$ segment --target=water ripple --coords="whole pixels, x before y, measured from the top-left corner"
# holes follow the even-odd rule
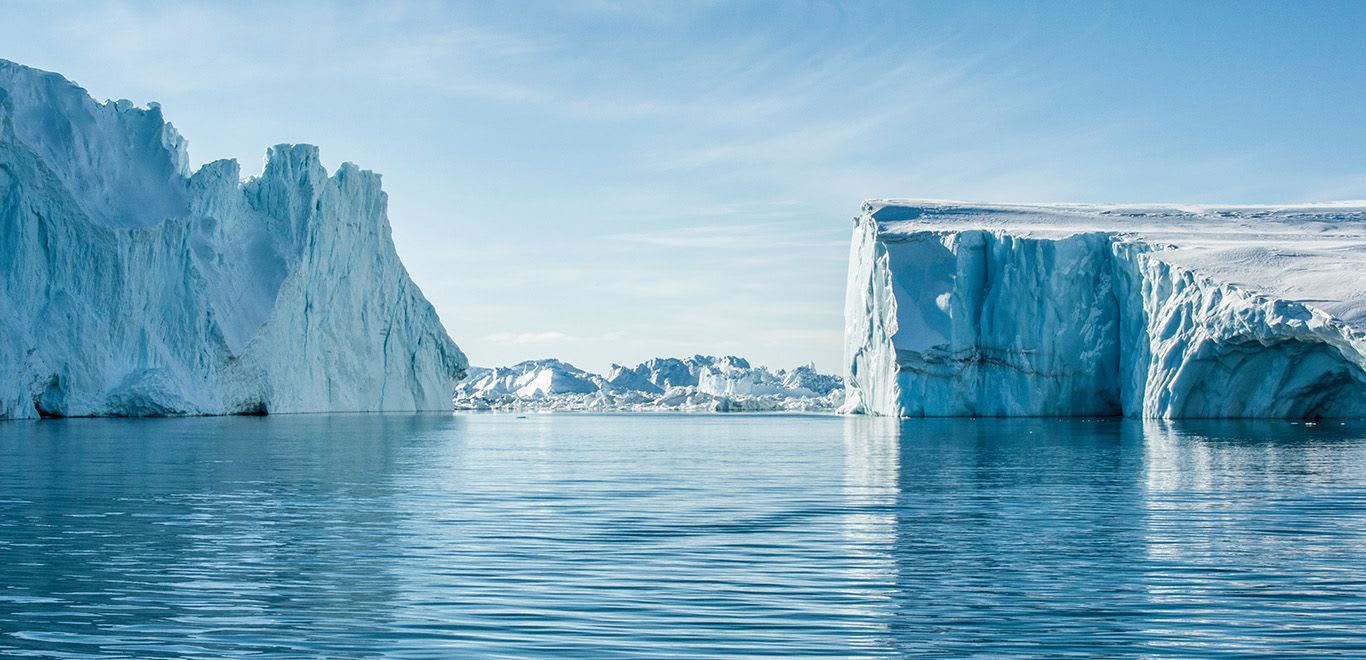
[[[222,419],[70,420],[0,425],[0,655],[24,657],[554,657],[921,656],[1361,657],[1366,649],[1366,432],[1359,425],[1227,424],[1164,425],[1109,421],[976,420],[898,421],[807,416],[567,415],[543,416],[345,415]]]

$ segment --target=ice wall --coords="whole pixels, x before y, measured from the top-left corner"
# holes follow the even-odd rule
[[[123,101],[100,104],[63,77],[0,60],[0,319],[0,419],[45,416],[199,414],[448,409],[453,386],[467,363],[402,265],[393,247],[379,176],[346,163],[329,177],[312,145],[280,145],[269,150],[264,174],[243,183],[236,161],[215,161],[189,176],[184,142],[154,104],[144,109]]]
[[[869,202],[855,222],[846,305],[847,411],[900,416],[1072,416],[1121,415],[1156,418],[1247,417],[1366,417],[1366,342],[1360,296],[1366,274],[1366,210],[1346,206],[1217,209],[1201,208],[1050,206],[987,206],[932,202]]]

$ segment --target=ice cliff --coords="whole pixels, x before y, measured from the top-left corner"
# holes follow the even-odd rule
[[[898,416],[1071,416],[1116,415],[1151,418],[1321,418],[1366,416],[1366,208],[1342,204],[1287,207],[1162,207],[985,205],[894,200],[867,202],[855,220],[846,303],[847,411]]]
[[[457,386],[454,398],[455,408],[469,410],[575,411],[687,411],[734,412],[771,411],[831,411],[842,401],[843,382],[837,377],[820,374],[809,366],[777,371],[752,366],[744,359],[732,356],[718,357],[697,355],[686,359],[656,358],[632,367],[616,365],[605,375],[594,374],[555,359],[531,360],[505,368],[487,369],[472,368],[468,377]]]
[[[453,384],[463,376],[466,361],[399,260],[392,243],[379,176],[346,162],[329,177],[312,145],[280,145],[269,149],[264,174],[243,182],[237,162],[223,159],[190,173],[185,143],[154,103],[142,109],[127,101],[99,103],[62,76],[0,61],[0,320],[0,419],[51,416],[202,414],[449,409]]]

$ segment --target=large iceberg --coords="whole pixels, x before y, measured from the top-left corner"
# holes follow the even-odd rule
[[[243,181],[236,161],[219,160],[190,173],[185,143],[154,103],[142,109],[127,101],[99,103],[62,76],[0,60],[0,320],[0,419],[51,416],[201,414],[449,409],[452,385],[462,377],[467,362],[399,260],[392,242],[379,175],[346,163],[329,177],[312,145],[280,145],[269,149],[263,175]]]
[[[1366,416],[1366,207],[1337,204],[1278,207],[1131,207],[1084,205],[980,205],[925,201],[868,201],[855,221],[846,303],[847,412],[900,416],[1123,416],[1154,418],[1321,418]]]
[[[471,368],[469,376],[455,387],[454,406],[461,410],[556,411],[659,411],[710,412],[833,411],[843,399],[843,383],[838,377],[820,374],[811,365],[777,371],[751,366],[747,360],[733,356],[718,357],[699,355],[688,358],[655,358],[630,368],[615,364],[606,375],[591,373],[556,359],[529,360],[509,367],[489,369]]]

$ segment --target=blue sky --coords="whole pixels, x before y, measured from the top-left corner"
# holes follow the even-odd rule
[[[664,355],[731,352],[774,367],[813,362],[825,370],[839,370],[849,221],[864,198],[892,196],[1004,201],[1189,202],[1253,203],[1366,198],[1366,2],[1005,3],[592,2],[578,3],[62,3],[0,1],[0,57],[63,73],[101,98],[156,100],[189,141],[193,164],[232,156],[257,173],[267,146],[282,142],[317,143],[329,168],[347,159],[383,174],[399,254],[473,364],[494,365],[553,355],[592,369]]]

